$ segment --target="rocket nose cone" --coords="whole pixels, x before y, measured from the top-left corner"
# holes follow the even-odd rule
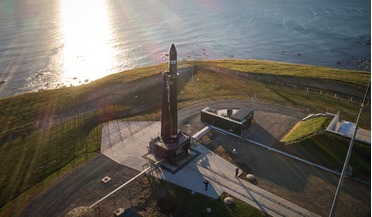
[[[172,44],[170,48],[169,54],[170,60],[176,60],[177,58],[177,53],[176,48],[174,44]]]

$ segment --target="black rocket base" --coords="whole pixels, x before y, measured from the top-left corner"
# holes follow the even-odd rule
[[[157,158],[163,159],[169,163],[174,164],[189,152],[190,142],[190,137],[183,132],[178,129],[177,108],[177,53],[174,44],[172,44],[169,53],[169,71],[163,73],[162,90],[162,105],[161,128],[161,136],[154,139],[149,142],[150,148],[150,153],[154,155]]]

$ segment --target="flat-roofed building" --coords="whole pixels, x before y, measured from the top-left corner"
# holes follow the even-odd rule
[[[247,131],[250,126],[254,123],[254,109],[249,108],[247,107],[243,107],[239,109],[215,109],[207,107],[201,110],[201,121],[219,128],[226,130],[243,137]]]

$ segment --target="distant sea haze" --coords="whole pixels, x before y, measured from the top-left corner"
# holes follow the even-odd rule
[[[133,68],[166,62],[166,54],[172,42],[176,45],[179,59],[197,60],[230,58],[251,59],[259,59],[345,68],[369,70],[371,50],[371,0],[281,0],[178,0],[174,1],[156,0],[42,0],[35,1],[24,0],[0,0],[0,97],[8,96],[32,91],[84,84],[107,75]]]

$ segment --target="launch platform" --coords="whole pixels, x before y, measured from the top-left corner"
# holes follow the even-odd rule
[[[190,138],[187,134],[186,136],[182,131],[180,131],[174,141],[175,142],[169,142],[163,141],[162,137],[157,137],[154,139],[150,141],[150,153],[151,153],[158,158],[164,159],[168,162],[173,164],[180,160],[183,157],[188,154],[189,154]]]

